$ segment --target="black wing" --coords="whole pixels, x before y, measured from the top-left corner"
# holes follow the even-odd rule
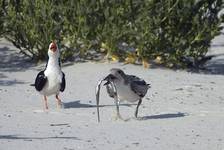
[[[41,91],[46,83],[47,79],[48,78],[44,75],[44,71],[40,71],[42,72],[39,72],[36,78],[35,83],[35,87],[37,91]]]
[[[130,84],[131,88],[135,93],[141,97],[144,97],[146,94],[149,87],[150,87],[149,84],[147,84],[144,80],[132,75],[127,75],[128,78],[127,79]]]
[[[62,72],[63,77],[62,75],[62,81],[60,90],[62,93],[65,89],[66,85],[65,77],[65,74]]]

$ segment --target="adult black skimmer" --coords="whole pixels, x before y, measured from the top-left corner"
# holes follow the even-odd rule
[[[62,106],[60,97],[59,99],[59,94],[60,90],[62,93],[65,89],[66,82],[65,81],[65,74],[62,72],[60,62],[60,52],[56,43],[54,42],[52,42],[49,46],[48,53],[48,57],[49,57],[48,61],[44,70],[39,72],[37,76],[34,84],[37,91],[39,91],[44,97],[44,103],[45,109],[48,109],[47,96],[54,95],[55,95],[57,100],[57,104],[58,108]]]
[[[117,118],[123,120],[121,116],[119,111],[119,107],[120,101],[125,101],[125,100],[129,102],[134,102],[138,101],[138,102],[135,113],[135,117],[137,118],[138,113],[138,109],[140,105],[142,102],[142,98],[146,95],[147,91],[150,87],[150,84],[147,84],[144,80],[139,78],[139,77],[132,75],[128,75],[124,73],[121,69],[113,68],[110,70],[110,74],[98,82],[98,84],[96,88],[96,98],[97,108],[98,118],[98,122],[100,121],[99,110],[99,102],[100,88],[103,81],[105,81],[107,82],[103,85],[106,85],[107,92],[110,97],[114,98],[116,106]]]

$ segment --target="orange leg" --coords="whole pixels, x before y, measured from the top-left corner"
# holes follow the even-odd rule
[[[47,98],[48,97],[44,96],[44,101],[45,109],[48,110],[48,107]]]
[[[62,105],[61,100],[58,95],[56,95],[57,103],[57,108],[62,108]]]

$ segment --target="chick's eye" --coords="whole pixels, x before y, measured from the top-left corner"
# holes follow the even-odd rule
[[[119,69],[118,73],[121,74],[121,71]]]

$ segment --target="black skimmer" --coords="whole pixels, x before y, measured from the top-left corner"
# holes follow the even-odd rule
[[[57,100],[57,104],[58,108],[62,106],[61,100],[59,97],[59,92],[63,92],[65,89],[66,82],[65,81],[65,74],[62,72],[60,62],[60,52],[56,43],[54,42],[52,42],[49,46],[48,53],[48,57],[49,57],[48,61],[44,70],[39,72],[36,78],[34,86],[35,86],[36,90],[40,92],[44,97],[44,103],[45,109],[48,109],[47,96],[54,95],[55,95]]]
[[[142,102],[142,98],[146,95],[147,91],[150,87],[150,84],[147,84],[144,80],[139,78],[139,77],[132,75],[128,75],[124,73],[121,69],[113,68],[110,70],[110,74],[98,82],[98,84],[96,88],[96,100],[97,106],[98,122],[100,121],[99,110],[99,102],[100,88],[103,81],[107,81],[106,82],[104,85],[106,86],[107,92],[110,97],[114,98],[116,106],[116,111],[117,115],[116,117],[123,120],[121,116],[119,111],[119,107],[120,101],[124,101],[133,102],[139,101],[138,102],[135,112],[135,118],[137,118],[138,113],[138,109],[140,105]]]

